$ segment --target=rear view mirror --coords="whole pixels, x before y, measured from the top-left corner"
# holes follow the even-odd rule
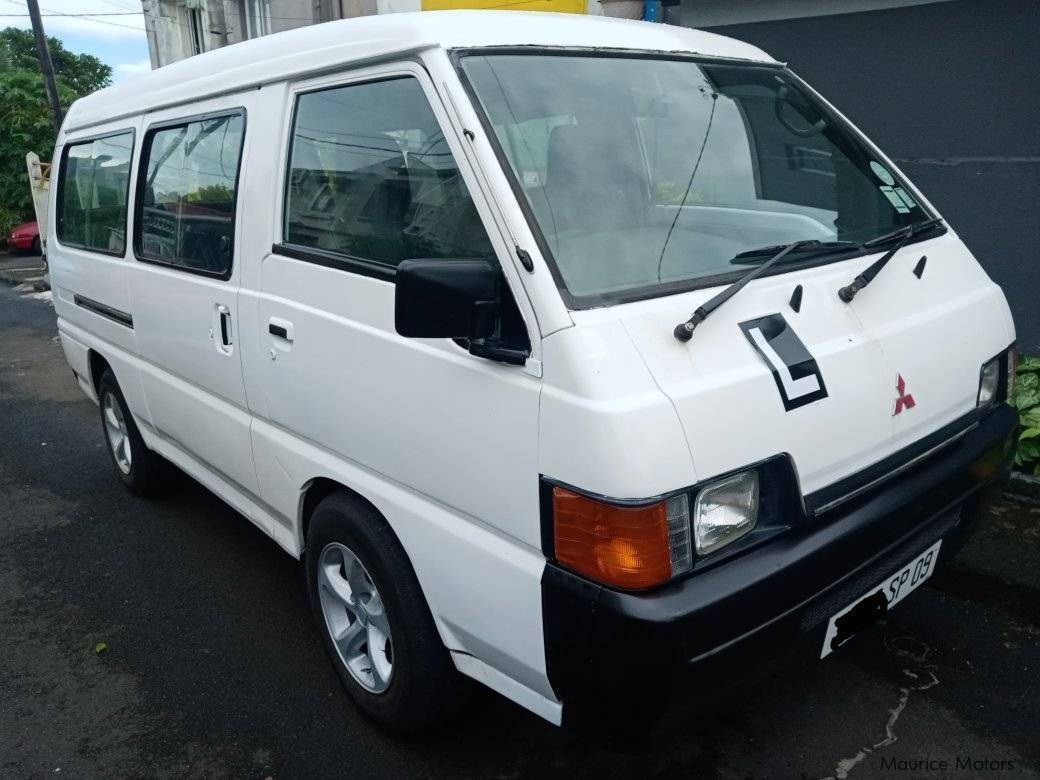
[[[475,340],[490,337],[494,332],[498,311],[498,272],[490,262],[478,260],[411,259],[401,262],[396,271],[395,312],[395,327],[398,333],[406,337],[468,339]]]

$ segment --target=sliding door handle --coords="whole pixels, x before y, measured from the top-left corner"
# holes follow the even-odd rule
[[[231,313],[228,307],[224,305],[218,305],[217,309],[219,317],[219,321],[221,342],[225,347],[231,347],[233,339]]]

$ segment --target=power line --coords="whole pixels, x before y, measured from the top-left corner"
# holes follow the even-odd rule
[[[133,26],[105,20],[92,18],[88,15],[69,15],[59,12],[55,12],[51,9],[47,9],[41,8],[40,10],[46,12],[46,16],[75,16],[89,22],[139,31],[143,32],[143,28]],[[17,0],[4,0],[8,3],[23,8],[27,7]]]
[[[83,19],[85,21],[132,30],[144,33],[144,28],[100,19],[92,18],[89,16],[79,16],[75,18]],[[66,16],[61,14],[48,13],[47,16]]]
[[[54,13],[56,12],[41,13],[41,17],[70,18],[84,18],[89,19],[93,17],[104,16],[120,16],[143,15],[143,11],[137,11],[135,12],[129,11],[122,13],[109,12],[97,13]],[[8,18],[19,17],[27,17],[31,15],[27,13],[21,14],[0,14],[0,17]]]
[[[101,0],[108,5],[125,10],[135,10],[128,6],[124,5],[113,0]]]

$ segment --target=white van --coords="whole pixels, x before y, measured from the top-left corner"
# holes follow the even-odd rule
[[[49,244],[60,339],[78,382],[98,406],[116,474],[134,494],[156,490],[168,461],[200,481],[304,562],[313,609],[332,662],[358,707],[379,722],[408,732],[428,727],[452,708],[468,675],[553,723],[647,710],[690,674],[725,679],[794,646],[824,657],[916,588],[955,550],[1008,466],[1016,417],[1007,401],[1013,376],[1015,332],[1004,296],[937,212],[886,156],[789,69],[755,47],[711,34],[657,24],[534,13],[445,12],[380,16],[314,26],[216,50],[86,97],[72,105],[58,139]]]

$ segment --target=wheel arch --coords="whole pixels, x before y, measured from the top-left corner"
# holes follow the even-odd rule
[[[404,548],[402,541],[394,530],[392,525],[381,510],[370,500],[362,494],[339,481],[328,477],[320,476],[309,480],[302,486],[298,509],[299,547],[302,555],[306,555],[306,546],[310,520],[316,507],[326,497],[337,492],[343,492],[366,504],[387,526]]]
[[[428,560],[420,561],[427,552],[421,547],[414,547],[416,538],[408,538],[407,525],[399,529],[380,505],[356,489],[333,477],[315,476],[303,484],[299,500],[298,545],[300,561],[307,561],[307,536],[311,519],[315,510],[322,500],[335,493],[342,492],[367,506],[382,522],[391,535],[395,538],[419,584],[420,590],[433,618],[442,642],[448,650],[456,650],[463,647],[450,625],[445,622],[440,612],[442,594],[436,584],[441,578],[431,573]]]
[[[97,351],[92,348],[88,350],[88,364],[90,375],[90,381],[96,397],[97,395],[101,378],[106,370],[112,370],[109,362]]]

